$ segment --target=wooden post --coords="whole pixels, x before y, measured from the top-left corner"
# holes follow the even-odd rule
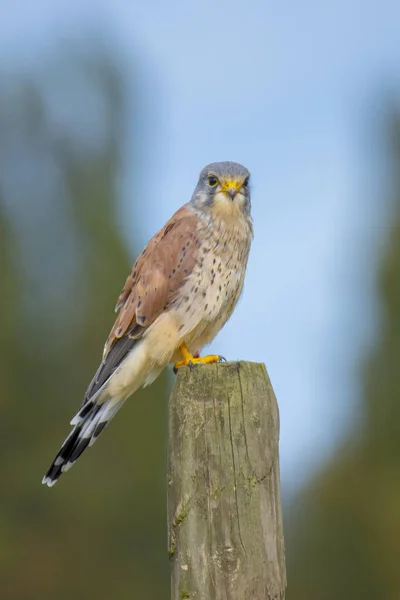
[[[241,362],[197,366],[192,369],[185,367],[179,369],[170,400],[169,409],[168,498],[169,550],[172,572],[172,600],[280,600],[284,598],[286,580],[278,456],[279,416],[276,399],[264,365],[255,363]]]

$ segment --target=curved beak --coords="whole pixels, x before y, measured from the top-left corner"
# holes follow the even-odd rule
[[[225,190],[226,194],[228,194],[230,197],[232,201],[233,201],[238,191],[235,187],[231,186]]]

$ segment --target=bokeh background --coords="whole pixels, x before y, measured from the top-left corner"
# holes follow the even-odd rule
[[[42,475],[69,429],[68,424],[98,363],[105,338],[112,323],[114,304],[131,264],[144,243],[190,195],[201,167],[217,159],[243,162],[252,172],[255,234],[244,295],[234,316],[212,345],[212,350],[234,359],[262,360],[267,366],[280,404],[282,485],[284,498],[289,600],[400,599],[400,237],[400,5],[394,0],[286,2],[219,0],[161,2],[18,0],[0,7],[0,600],[47,600],[76,598],[161,600],[169,597],[165,507],[166,407],[171,376],[168,372],[126,406],[99,443],[51,491],[40,484]]]

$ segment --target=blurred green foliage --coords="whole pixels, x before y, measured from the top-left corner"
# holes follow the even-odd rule
[[[288,599],[305,600],[398,600],[400,596],[400,299],[400,116],[393,115],[389,121],[387,131],[391,157],[392,217],[377,279],[380,313],[378,336],[362,371],[362,402],[358,409],[359,426],[352,429],[350,438],[306,488],[297,500],[297,507],[286,527],[286,544],[288,556]]]
[[[93,448],[85,453],[71,471],[51,489],[41,485],[42,476],[69,431],[69,421],[80,405],[87,385],[101,357],[103,345],[114,319],[113,309],[132,262],[120,235],[116,213],[120,156],[125,124],[124,83],[115,64],[105,54],[56,59],[36,77],[3,81],[0,97],[0,265],[1,291],[0,324],[0,483],[0,599],[5,600],[92,598],[100,599],[167,598],[169,593],[165,496],[166,403],[168,386],[165,373],[150,388],[140,392],[124,408]]]

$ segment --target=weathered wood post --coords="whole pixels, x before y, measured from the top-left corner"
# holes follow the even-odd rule
[[[286,579],[280,491],[278,446],[279,418],[277,402],[264,365],[255,363],[239,362],[180,368],[173,389],[169,406],[168,501],[169,546],[172,574],[172,600],[280,600],[284,598]]]

